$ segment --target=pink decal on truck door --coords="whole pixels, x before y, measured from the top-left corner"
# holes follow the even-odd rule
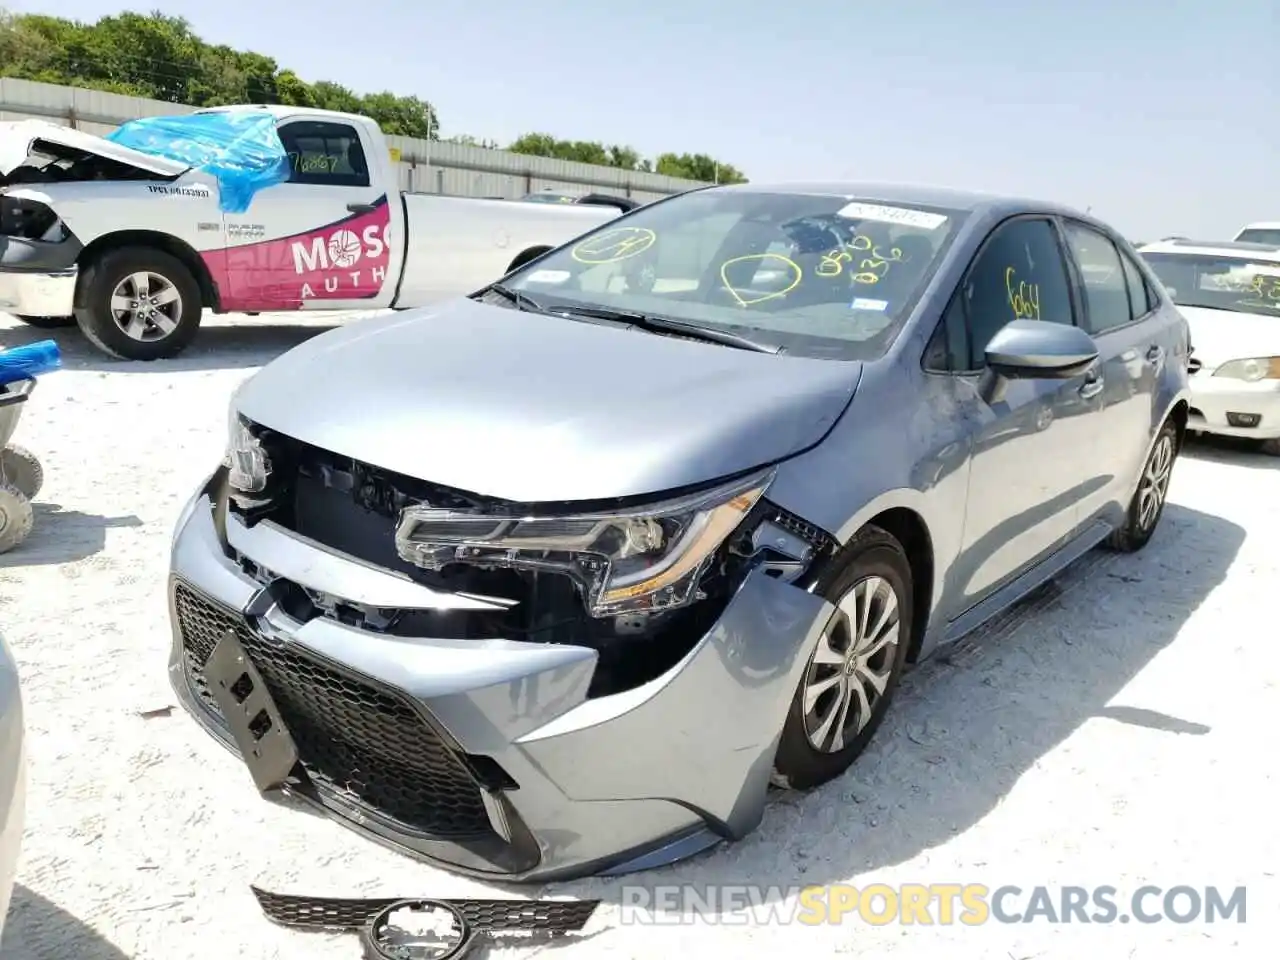
[[[309,301],[370,299],[377,296],[388,282],[390,210],[385,196],[374,203],[374,208],[302,234],[229,246],[225,250],[202,253],[213,277],[226,278],[220,292],[223,309],[230,311],[300,310]],[[228,230],[228,244],[235,244],[236,234]]]

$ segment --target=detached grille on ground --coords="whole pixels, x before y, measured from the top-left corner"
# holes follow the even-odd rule
[[[220,713],[202,671],[218,640],[231,628],[262,676],[298,748],[301,761],[318,789],[395,823],[407,832],[453,842],[495,837],[477,783],[464,764],[410,705],[397,697],[314,660],[299,651],[275,646],[253,632],[243,617],[208,600],[182,584],[176,584],[174,597],[189,681],[195,693],[216,716]]]

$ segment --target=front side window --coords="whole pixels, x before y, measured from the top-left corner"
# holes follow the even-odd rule
[[[323,121],[294,121],[280,127],[279,135],[290,161],[291,170],[290,183],[313,184],[334,186],[366,187],[370,185],[368,165],[357,131],[348,124]]]
[[[737,334],[782,347],[789,354],[838,359],[872,359],[882,354],[897,335],[936,269],[964,217],[964,211],[823,194],[777,193],[736,188],[687,193],[640,209],[597,230],[506,278],[503,285],[526,294],[547,309],[571,314],[575,308],[638,313]]]
[[[1280,262],[1258,260],[1246,257],[1205,254],[1149,253],[1142,255],[1177,305],[1280,317]]]
[[[1054,225],[1048,219],[1019,219],[1004,224],[996,229],[973,262],[958,293],[969,333],[968,353],[964,369],[975,370],[985,367],[985,347],[998,331],[1011,321],[1022,319],[1073,324],[1073,314],[1068,275]]]

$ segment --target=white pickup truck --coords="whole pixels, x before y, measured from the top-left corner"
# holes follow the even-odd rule
[[[243,213],[224,212],[216,176],[160,153],[143,152],[87,133],[36,120],[0,124],[0,309],[41,328],[76,324],[98,349],[126,360],[152,360],[179,354],[196,335],[203,313],[411,308],[466,294],[500,278],[516,266],[619,215],[629,204],[540,204],[400,192],[396,162],[378,125],[367,117],[318,110],[275,107],[218,107],[218,111],[268,111],[289,162],[289,178],[254,194]]]

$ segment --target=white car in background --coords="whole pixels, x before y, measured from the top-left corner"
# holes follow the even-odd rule
[[[23,709],[17,668],[8,646],[0,634],[0,933],[2,933],[14,885],[24,824],[25,802],[25,754]]]
[[[1174,239],[1146,245],[1139,249],[1189,323],[1194,351],[1191,366],[1192,407],[1187,426],[1192,431],[1257,440],[1265,452],[1280,456],[1280,244],[1229,241],[1208,242]]]
[[[1280,222],[1260,222],[1246,225],[1234,238],[1236,242],[1246,242],[1273,245],[1280,245]]]

